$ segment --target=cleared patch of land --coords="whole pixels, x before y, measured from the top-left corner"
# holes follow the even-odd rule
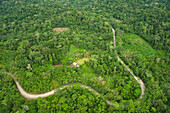
[[[87,50],[78,48],[76,46],[72,45],[71,46],[69,51],[66,55],[65,60],[73,61],[75,59],[81,56],[82,55],[87,55],[88,51],[87,53]]]
[[[69,30],[69,28],[53,28],[53,32],[56,33],[58,33]]]
[[[123,37],[119,38],[117,38],[117,42],[118,42],[117,44],[120,48],[120,45],[122,50],[121,51],[124,56],[128,58],[129,58],[135,55],[142,56],[141,59],[142,57],[141,61],[144,58],[148,58],[148,57],[156,54],[157,52],[144,40],[140,37],[134,34],[133,34],[127,33],[129,34],[124,34]]]
[[[121,20],[116,19],[118,20],[115,21],[121,23]]]
[[[87,58],[81,58],[83,59],[79,59],[79,60],[75,62],[79,65],[81,65],[85,63],[86,60],[86,62],[90,60]]]

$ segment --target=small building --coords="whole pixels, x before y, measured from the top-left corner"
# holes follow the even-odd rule
[[[81,67],[75,62],[73,63],[74,67]]]

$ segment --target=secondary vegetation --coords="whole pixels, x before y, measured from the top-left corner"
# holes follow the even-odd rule
[[[142,0],[138,1],[132,0],[71,0],[11,0],[0,2],[0,7],[1,11],[0,18],[0,91],[0,112],[4,113],[9,112],[28,112],[32,113],[37,112],[55,112],[59,113],[66,112],[97,112],[165,112],[169,113],[170,105],[168,101],[170,96],[169,77],[169,19],[168,17],[169,13],[168,0]],[[12,73],[16,79],[27,92],[34,94],[44,93],[66,85],[74,85],[74,87],[67,87],[61,90],[57,90],[54,95],[44,98],[40,98],[28,101],[20,94],[15,84],[9,74],[3,72]],[[144,82],[146,89],[143,98],[139,98],[141,93],[140,85],[122,63],[118,61],[117,54],[131,70],[138,77]],[[116,40],[116,48],[114,48],[113,39],[113,33],[111,27],[115,28]],[[71,64],[76,61],[81,64],[80,68],[73,67]],[[97,94],[87,88],[80,87],[80,83],[93,89],[99,94]],[[109,100],[113,105],[108,105]]]

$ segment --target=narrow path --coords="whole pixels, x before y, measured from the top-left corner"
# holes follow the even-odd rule
[[[143,94],[144,96],[145,86],[142,80],[135,75],[130,69],[121,59],[118,55],[117,53],[117,55],[118,61],[127,69],[136,80],[140,85],[141,90],[141,94],[139,98],[143,98],[142,97]],[[113,38],[114,48],[116,47],[115,35],[115,31],[112,27],[113,34]]]

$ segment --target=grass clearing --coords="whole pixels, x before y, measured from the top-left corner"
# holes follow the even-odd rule
[[[67,54],[65,58],[65,60],[74,61],[74,58],[75,60],[78,56],[75,55],[82,54],[83,54],[87,52],[87,50],[78,48],[73,45],[71,45],[70,50]]]
[[[65,58],[66,60],[70,59],[73,60],[74,58],[74,53],[77,49],[75,46],[71,45],[70,50],[67,54]]]
[[[86,60],[86,62],[90,60],[87,58],[81,58],[83,59],[79,59],[79,60],[75,62],[79,65],[81,65],[85,63]]]
[[[137,53],[139,56],[139,54],[146,58],[151,55],[153,55],[157,54],[157,51],[150,46],[147,42],[140,37],[134,34],[130,34],[130,33],[128,34],[124,34],[122,38],[121,36],[121,40],[117,39],[122,42],[117,42],[122,44],[121,45],[122,47],[120,48],[125,48],[124,51],[124,53],[123,54],[128,56],[132,56],[130,55]]]

